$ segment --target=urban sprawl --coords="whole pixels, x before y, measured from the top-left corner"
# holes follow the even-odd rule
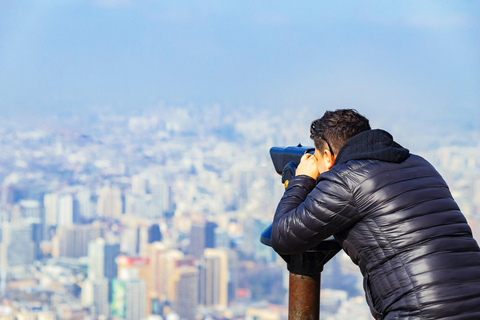
[[[280,176],[276,174],[268,154],[271,146],[311,145],[308,135],[309,121],[316,116],[306,109],[280,113],[252,109],[228,111],[218,105],[203,108],[163,106],[147,114],[126,115],[104,112],[87,116],[71,114],[32,121],[0,120],[0,320],[103,319],[235,319],[278,320],[287,318],[288,274],[284,261],[270,248],[260,243],[260,234],[270,223],[283,190]],[[459,132],[462,143],[451,143],[443,136],[436,142],[411,151],[423,156],[433,163],[445,178],[476,235],[480,234],[480,145],[477,133]],[[321,315],[325,320],[356,319],[371,319],[364,297],[360,273],[345,254],[339,253],[322,271]],[[410,142],[408,137],[399,136],[400,140]]]

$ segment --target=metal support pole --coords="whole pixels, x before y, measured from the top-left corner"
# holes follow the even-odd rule
[[[288,315],[288,320],[319,320],[320,316],[320,273],[313,275],[299,275],[290,273],[289,278],[289,292]]]
[[[342,246],[332,238],[323,241],[313,248],[303,253],[288,255],[280,255],[287,264],[287,268],[290,273],[289,278],[289,311],[288,320],[319,320],[320,314],[320,297],[321,273],[325,264],[339,252]],[[272,224],[262,233],[260,239],[261,243],[271,247],[271,240]]]

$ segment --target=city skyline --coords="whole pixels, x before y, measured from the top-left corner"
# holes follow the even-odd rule
[[[74,312],[81,319],[98,316],[137,319],[139,314],[148,314],[165,316],[174,312],[191,319],[194,314],[202,317],[242,319],[252,316],[281,319],[286,313],[285,266],[271,248],[261,244],[259,238],[262,231],[270,224],[275,207],[283,192],[281,178],[275,171],[268,155],[269,147],[301,140],[306,136],[303,130],[284,130],[284,117],[265,112],[255,118],[240,111],[219,113],[216,117],[198,110],[178,107],[176,113],[156,118],[149,115],[125,116],[100,114],[90,119],[89,128],[95,137],[75,135],[71,132],[11,123],[1,128],[1,142],[5,151],[0,157],[0,289],[4,303],[0,308],[10,320],[15,316],[44,313],[52,319],[64,319]],[[433,163],[448,183],[454,196],[478,239],[480,228],[479,142],[465,138],[466,132],[451,132],[444,136],[435,135],[419,154]],[[370,319],[361,288],[360,272],[345,254],[340,254],[326,265],[324,273],[322,314],[336,320],[353,311],[361,319]],[[293,122],[300,128],[308,119],[305,114]],[[126,289],[138,292],[135,296],[127,294]],[[209,126],[204,126],[205,119],[210,119]],[[70,120],[64,118],[67,127]]]

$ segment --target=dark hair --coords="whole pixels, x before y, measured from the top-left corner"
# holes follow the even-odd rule
[[[359,133],[370,129],[369,120],[353,109],[340,109],[333,111],[326,111],[324,115],[319,119],[313,121],[310,130],[310,137],[314,142],[316,148],[320,150],[327,146],[330,150],[330,152],[337,154],[344,144],[351,138]]]

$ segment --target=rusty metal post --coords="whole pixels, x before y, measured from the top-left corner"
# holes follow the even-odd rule
[[[287,264],[287,268],[290,273],[289,278],[289,309],[288,320],[319,320],[320,314],[320,297],[321,273],[325,264],[339,252],[341,248],[340,244],[336,241],[332,237],[319,243],[317,246],[303,253],[288,255],[280,255]],[[272,224],[262,233],[260,239],[261,243],[268,246],[272,247],[271,238]]]
[[[315,275],[299,275],[290,273],[289,278],[289,292],[288,315],[288,320],[318,320],[320,317],[320,273]]]

